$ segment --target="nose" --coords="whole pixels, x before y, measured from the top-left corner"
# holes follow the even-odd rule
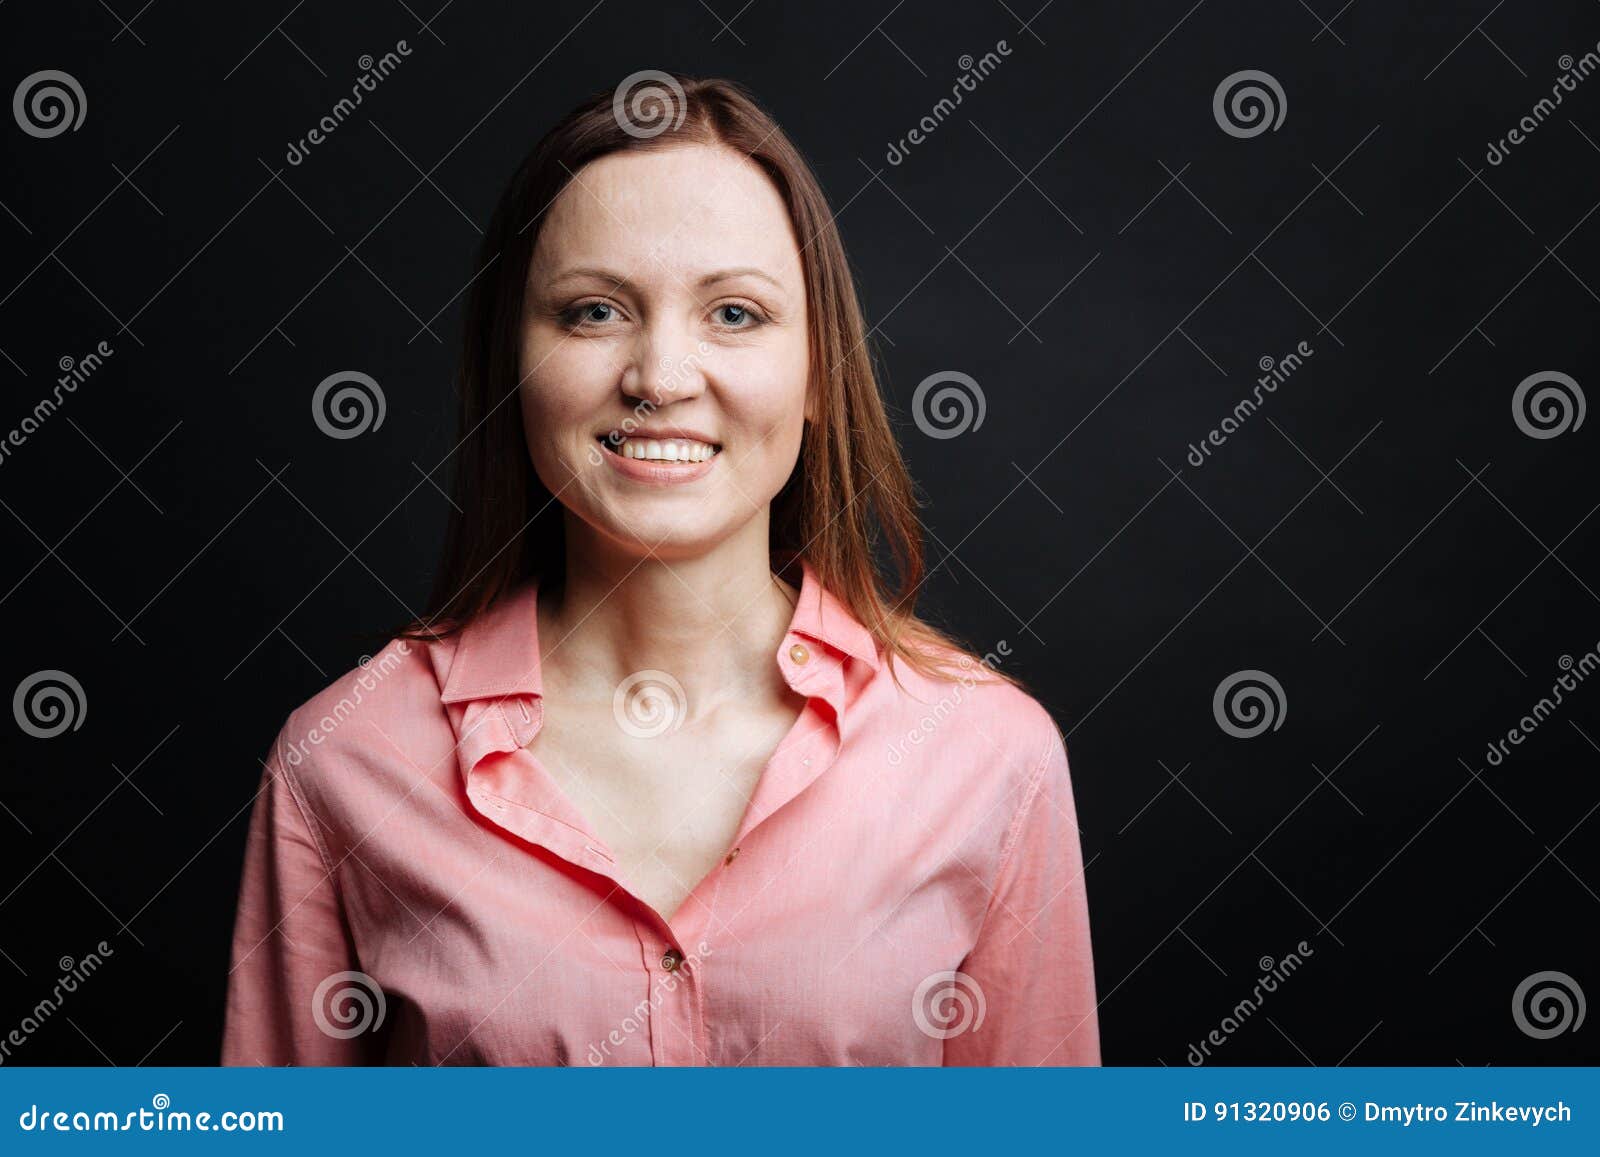
[[[642,329],[634,343],[622,381],[623,394],[658,407],[667,406],[673,402],[698,396],[706,388],[704,360],[706,348],[689,333],[663,322]]]

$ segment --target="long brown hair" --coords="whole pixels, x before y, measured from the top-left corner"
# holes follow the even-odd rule
[[[898,657],[926,676],[947,677],[974,670],[974,656],[951,636],[914,615],[914,597],[925,575],[921,529],[912,484],[889,423],[873,370],[865,326],[845,253],[825,197],[806,160],[749,92],[734,81],[652,73],[625,105],[626,88],[594,94],[551,128],[517,169],[491,217],[466,309],[460,383],[460,436],[444,555],[426,616],[404,627],[402,636],[428,640],[455,634],[520,582],[544,574],[559,583],[566,560],[561,508],[532,468],[517,397],[525,286],[532,255],[548,209],[575,174],[590,162],[610,154],[691,143],[723,145],[761,167],[784,201],[800,247],[807,294],[810,357],[818,391],[817,421],[806,422],[797,467],[771,505],[770,544],[774,558],[803,554],[823,584],[869,630],[887,657]],[[892,590],[873,556],[879,539],[891,554],[897,580]],[[1015,683],[1012,675],[983,666],[997,677]]]

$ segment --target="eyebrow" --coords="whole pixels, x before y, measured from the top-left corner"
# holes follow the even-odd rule
[[[695,287],[704,288],[725,281],[743,277],[753,277],[767,282],[781,292],[786,292],[785,288],[775,277],[756,267],[747,266],[728,268],[708,273],[700,278]],[[626,277],[602,268],[582,266],[564,269],[550,280],[552,285],[566,280],[587,277],[598,279],[619,287],[632,288],[632,283]]]

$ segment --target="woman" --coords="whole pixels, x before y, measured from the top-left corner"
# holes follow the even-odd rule
[[[912,492],[877,390],[844,253],[816,178],[783,133],[736,84],[654,74],[644,86],[594,98],[552,129],[515,174],[492,219],[467,316],[456,507],[433,605],[379,654],[290,715],[267,762],[251,825],[233,951],[223,1055],[226,1064],[1097,1065],[1098,1029],[1081,854],[1063,738],[1045,710],[1006,675],[914,617],[910,604],[924,573]],[[888,540],[901,581],[891,595],[872,558],[872,535]]]

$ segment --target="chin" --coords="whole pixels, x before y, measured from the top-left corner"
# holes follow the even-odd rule
[[[698,515],[704,512],[688,512],[683,518],[664,517],[661,512],[637,513],[619,507],[614,513],[610,512],[601,515],[596,524],[605,527],[607,536],[631,554],[667,560],[696,557],[709,552],[728,535],[728,528],[706,526]]]

